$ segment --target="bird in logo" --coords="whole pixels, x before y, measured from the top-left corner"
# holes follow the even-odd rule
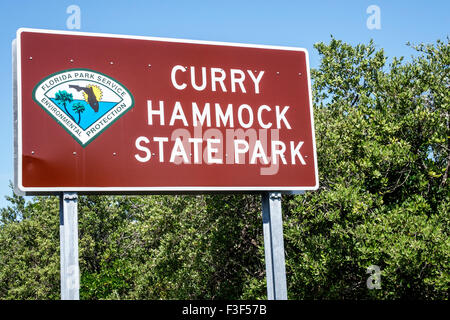
[[[99,101],[101,100],[102,96],[102,92],[100,88],[98,86],[94,85],[87,85],[86,87],[82,87],[77,85],[69,85],[69,88],[72,88],[77,90],[78,91],[83,91],[83,93],[85,100],[94,111],[94,112],[98,112],[99,108]]]

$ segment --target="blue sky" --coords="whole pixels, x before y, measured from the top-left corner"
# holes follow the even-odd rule
[[[0,207],[7,206],[5,195],[10,195],[9,180],[13,180],[13,133],[11,63],[11,43],[18,28],[23,27],[58,30],[68,30],[66,22],[70,15],[65,12],[70,5],[77,5],[81,11],[81,20],[80,29],[75,31],[134,35],[259,44],[304,47],[310,52],[310,64],[313,69],[319,64],[319,58],[312,45],[317,42],[329,42],[330,35],[352,44],[366,43],[372,38],[378,48],[383,48],[387,57],[400,56],[410,57],[415,52],[406,46],[406,42],[419,43],[431,43],[439,39],[445,40],[450,34],[450,0],[419,1],[355,0],[287,1],[283,0],[271,1],[260,0],[256,1],[235,0],[219,1],[159,1],[129,0],[125,1],[85,0],[56,1],[46,0],[37,1],[27,0],[2,0],[0,6],[0,71],[0,91],[3,101],[0,110]],[[372,14],[365,11],[371,5],[377,5],[380,10],[381,29],[369,29],[366,23]]]

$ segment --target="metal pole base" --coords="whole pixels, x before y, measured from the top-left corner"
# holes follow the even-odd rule
[[[79,288],[80,278],[78,256],[78,213],[77,206],[78,198],[77,193],[69,192],[61,194],[60,198],[60,265],[61,287],[61,300],[79,300]]]
[[[281,209],[281,193],[264,193],[262,196],[262,207],[264,242],[266,269],[267,289],[268,300],[287,300],[287,290],[285,264],[284,242],[283,235],[283,229]]]

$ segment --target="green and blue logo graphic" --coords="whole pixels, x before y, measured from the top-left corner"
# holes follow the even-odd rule
[[[55,73],[45,78],[36,85],[33,91],[33,99],[73,137],[79,143],[84,147],[88,144],[113,123],[133,107],[134,103],[133,97],[126,87],[116,80],[104,74],[92,70],[84,69],[71,69]]]

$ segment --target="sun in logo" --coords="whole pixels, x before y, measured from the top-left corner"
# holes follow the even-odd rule
[[[87,89],[88,88],[92,89],[93,94],[94,94],[96,99],[98,102],[101,101],[103,93],[101,89],[96,85],[87,85]],[[85,90],[84,92],[83,90],[83,94],[85,101],[89,103],[89,97]]]

